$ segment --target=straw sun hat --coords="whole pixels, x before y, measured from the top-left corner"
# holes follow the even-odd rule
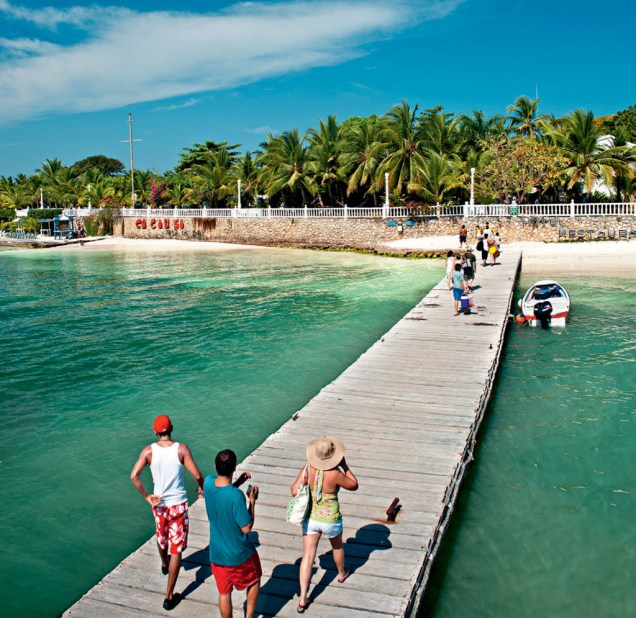
[[[311,441],[306,449],[306,455],[308,463],[313,467],[319,470],[328,470],[335,467],[340,463],[344,456],[345,450],[343,442],[338,438],[331,436],[322,436]]]

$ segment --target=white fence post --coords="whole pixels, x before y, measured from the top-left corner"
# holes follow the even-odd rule
[[[469,215],[469,202],[467,201],[465,201],[463,208],[463,217],[464,219],[468,219]]]
[[[308,208],[307,204],[304,204],[304,218],[308,218]]]
[[[570,205],[570,217],[573,218],[575,217],[575,203],[573,199],[572,198]]]
[[[347,219],[348,217],[348,207],[346,203],[344,206],[344,218]]]

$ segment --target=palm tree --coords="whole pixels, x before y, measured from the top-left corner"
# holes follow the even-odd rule
[[[319,120],[320,129],[310,129],[308,133],[309,146],[308,151],[308,169],[313,175],[314,180],[319,190],[318,196],[321,206],[324,206],[322,194],[327,193],[330,205],[334,205],[333,187],[343,180],[340,171],[340,167],[338,161],[342,139],[341,133],[335,115],[327,117],[327,122]]]
[[[602,179],[608,187],[612,186],[617,175],[629,175],[629,167],[625,159],[632,154],[627,147],[614,145],[614,138],[610,136],[602,136],[602,130],[595,124],[593,112],[579,109],[562,119],[556,138],[562,155],[571,161],[564,173],[569,180],[568,186],[569,190],[579,181],[583,182],[584,187],[589,196],[592,192],[595,182]],[[601,136],[607,138],[600,141]]]
[[[202,143],[195,143],[192,147],[184,148],[185,152],[180,155],[176,171],[184,171],[196,165],[204,165],[209,161],[210,156],[218,153],[223,150],[227,152],[234,162],[240,155],[237,149],[242,145],[238,144],[229,144],[224,141],[219,143],[209,140]]]
[[[479,111],[473,110],[470,115],[461,114],[458,118],[462,139],[462,149],[464,156],[471,149],[476,150],[481,149],[483,142],[493,135],[503,134],[505,131],[505,117],[497,114],[488,119],[483,111]]]
[[[137,195],[137,201],[143,204],[148,204],[150,201],[151,188],[154,181],[158,174],[149,170],[142,170],[136,169],[134,172],[134,180],[135,192]]]
[[[63,175],[66,168],[59,159],[48,159],[42,163],[42,167],[36,170],[36,174],[39,174],[40,185],[44,187],[47,191],[49,201],[56,205],[61,202],[63,203],[62,194],[66,192],[60,187],[60,183],[63,182]]]
[[[21,209],[32,204],[26,185],[15,182],[12,177],[0,177],[0,208],[6,209],[10,208],[17,209]]]
[[[241,182],[241,193],[245,196],[248,203],[256,204],[260,192],[259,176],[260,168],[251,152],[247,152],[244,156],[239,157],[238,161],[234,164],[230,172],[233,182],[236,184],[239,179]]]
[[[348,197],[357,191],[362,191],[373,196],[375,202],[377,198],[377,193],[373,191],[378,166],[386,154],[384,146],[380,139],[380,133],[383,127],[383,120],[375,116],[367,118],[350,119],[343,124],[343,139],[339,160],[341,177],[348,178],[347,193]]]
[[[305,204],[308,197],[317,194],[317,188],[309,169],[307,148],[304,137],[300,137],[297,128],[275,137],[269,133],[267,141],[261,144],[262,152],[259,156],[259,162],[264,166],[261,178],[269,196],[275,196],[281,192],[283,199],[288,198],[293,202]]]
[[[193,193],[186,180],[181,174],[165,175],[164,180],[166,185],[165,194],[169,200],[169,204],[175,207],[179,207],[188,203]]]
[[[443,113],[440,107],[423,113],[419,121],[421,133],[423,150],[429,153],[434,153],[444,157],[450,157],[458,152],[462,143],[462,136],[460,132],[460,123],[458,118],[454,118],[452,113]]]
[[[92,207],[101,207],[111,198],[115,197],[115,188],[110,179],[102,174],[98,173],[93,176],[84,179],[84,189],[79,198],[78,202],[85,205],[91,204]]]
[[[205,202],[218,207],[227,207],[227,199],[235,194],[235,184],[232,171],[236,163],[236,154],[222,146],[217,151],[207,153],[203,159],[203,163],[194,164],[186,170],[185,175],[192,180],[192,196],[195,202]]]
[[[417,169],[425,167],[425,162],[423,157],[421,136],[415,120],[418,105],[412,111],[407,102],[402,101],[402,103],[394,106],[386,115],[387,125],[380,133],[381,143],[385,145],[388,153],[379,166],[375,186],[376,191],[381,191],[384,174],[389,173],[389,187],[398,195],[402,193],[406,186],[417,181]]]
[[[432,203],[438,203],[443,202],[446,196],[452,191],[461,185],[461,181],[458,175],[458,169],[455,162],[437,153],[430,153],[423,166],[418,168],[416,180],[408,185],[408,191],[422,197],[425,200]]]
[[[509,128],[517,135],[533,138],[537,138],[540,134],[540,125],[545,116],[538,116],[538,106],[540,101],[538,98],[532,99],[526,96],[519,96],[513,105],[508,106],[507,110],[509,115],[508,120]]]

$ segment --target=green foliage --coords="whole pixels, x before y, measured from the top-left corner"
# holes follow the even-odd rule
[[[476,175],[476,191],[479,196],[484,195],[487,199],[500,198],[507,200],[514,197],[518,203],[523,203],[525,196],[536,188],[543,192],[556,184],[568,164],[568,160],[561,156],[557,147],[543,145],[529,137],[511,139],[504,136],[490,138],[484,145],[490,156],[489,161]]]
[[[614,135],[622,130],[626,133],[627,140],[633,143],[636,143],[636,105],[633,105],[625,110],[620,111],[605,120],[603,124],[603,132]]]
[[[4,231],[14,231],[21,230],[25,232],[40,232],[40,223],[36,218],[28,217],[23,217],[16,221],[8,221],[0,225],[0,229]]]
[[[12,221],[15,217],[15,210],[13,209],[8,208],[6,209],[0,209],[0,221],[4,222],[5,221]]]
[[[63,209],[59,208],[48,208],[42,209],[38,208],[36,209],[31,209],[28,215],[38,219],[51,219],[63,213]]]
[[[120,161],[116,159],[107,157],[103,155],[94,155],[81,160],[75,163],[70,170],[76,175],[80,175],[85,173],[90,170],[96,170],[100,173],[107,176],[111,176],[120,174],[124,172],[125,168],[124,164]]]
[[[101,235],[111,235],[113,232],[113,228],[114,218],[119,215],[119,208],[103,208],[99,210],[97,217],[97,221],[99,230]]]
[[[541,199],[554,200],[557,195],[578,199],[583,189],[589,198],[598,181],[603,181],[617,199],[628,199],[636,194],[634,171],[636,151],[625,144],[636,141],[636,105],[603,120],[581,110],[558,120],[538,112],[539,100],[521,96],[508,109],[508,115],[486,116],[481,110],[457,117],[439,106],[419,111],[419,106],[404,102],[391,108],[384,116],[350,117],[339,124],[332,115],[301,134],[297,128],[267,137],[257,152],[240,154],[240,145],[207,140],[182,150],[176,170],[161,174],[153,170],[134,170],[134,189],[137,203],[146,207],[163,205],[226,208],[236,205],[239,179],[243,208],[259,203],[264,193],[270,206],[379,206],[385,202],[385,173],[388,177],[391,203],[461,203],[469,197],[471,169],[477,170],[476,200],[485,203],[515,194],[520,202],[528,186],[541,188]],[[13,208],[36,207],[42,199],[56,210],[40,210],[35,216],[46,218],[59,214],[61,207],[90,206],[112,209],[131,205],[131,179],[123,174],[123,162],[96,154],[67,167],[59,159],[47,159],[34,174],[0,178],[0,208],[11,218]],[[548,150],[526,148],[529,161],[521,165],[511,137],[535,142]],[[104,232],[112,231],[111,209],[99,216],[96,224]],[[613,146],[598,138],[610,133],[615,137]],[[545,154],[553,158],[552,170],[543,159]],[[562,157],[570,161],[567,169],[561,170]]]
[[[99,232],[99,225],[97,216],[93,215],[83,219],[85,229],[88,236],[97,236]]]
[[[184,148],[185,152],[180,154],[179,161],[174,171],[180,172],[198,165],[206,165],[210,160],[210,158],[222,151],[228,153],[230,159],[234,162],[239,158],[240,154],[237,150],[242,145],[238,144],[230,145],[225,141],[219,143],[208,140],[202,144],[197,142],[191,147]]]

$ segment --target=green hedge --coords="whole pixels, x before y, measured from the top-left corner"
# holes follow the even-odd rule
[[[0,209],[0,222],[5,221],[12,221],[16,217],[14,209]]]
[[[63,213],[63,209],[59,208],[39,209],[29,209],[29,217],[32,217],[36,219],[51,219]]]

